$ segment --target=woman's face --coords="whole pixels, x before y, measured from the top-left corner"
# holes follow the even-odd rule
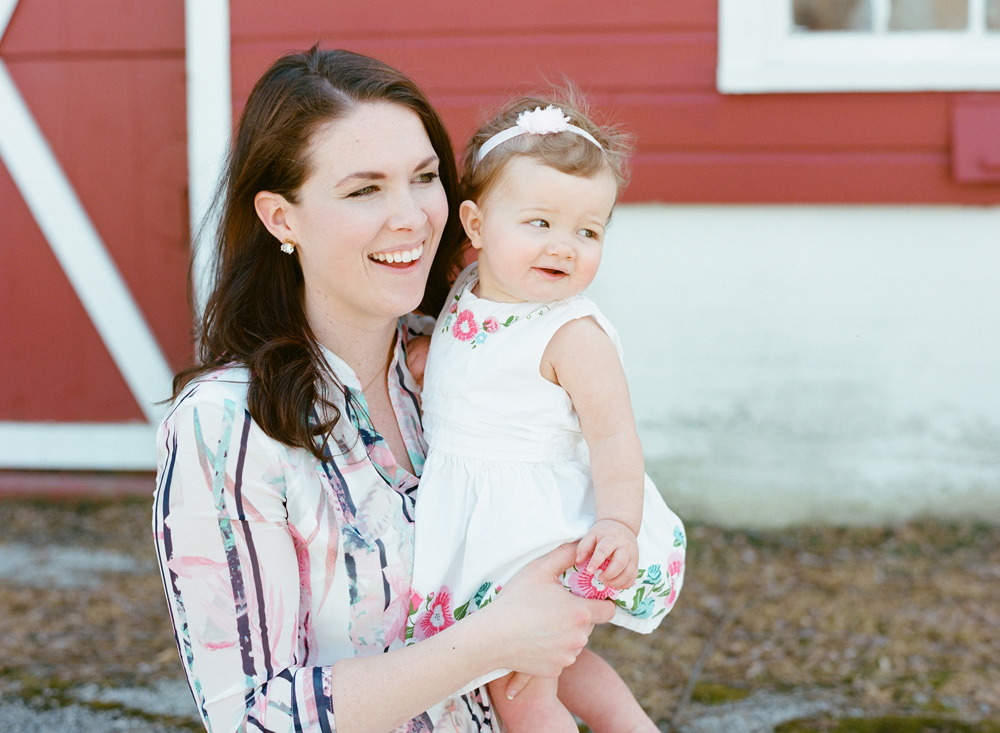
[[[315,332],[322,332],[323,325],[335,322],[359,328],[377,327],[415,309],[422,299],[429,272],[448,214],[448,199],[438,175],[439,161],[420,118],[410,109],[390,102],[362,103],[346,116],[323,126],[314,133],[307,149],[310,171],[286,219],[293,233],[304,278],[306,315]]]

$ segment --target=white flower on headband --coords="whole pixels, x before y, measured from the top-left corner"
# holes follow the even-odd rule
[[[543,135],[568,131],[570,127],[569,123],[571,118],[565,115],[562,109],[550,105],[544,109],[537,107],[533,110],[521,112],[517,119],[516,124],[525,133]]]
[[[603,151],[603,146],[592,135],[576,125],[570,124],[570,117],[564,115],[563,110],[552,105],[544,109],[537,107],[533,110],[520,113],[514,126],[498,132],[481,145],[475,156],[475,165],[479,164],[488,153],[504,142],[523,134],[537,134],[542,135],[554,133],[571,132],[588,140]]]

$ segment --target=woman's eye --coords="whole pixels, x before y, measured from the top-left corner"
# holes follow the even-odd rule
[[[346,197],[351,198],[363,197],[371,194],[378,190],[378,187],[374,185],[369,185],[351,193]]]
[[[439,172],[428,172],[420,175],[417,180],[421,183],[431,183],[435,180],[439,178]]]
[[[547,221],[542,219],[536,219],[528,221],[528,223],[533,226],[541,228],[548,228],[549,225]]]

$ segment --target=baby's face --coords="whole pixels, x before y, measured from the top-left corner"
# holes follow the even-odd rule
[[[616,199],[616,184],[610,169],[592,178],[567,174],[530,158],[524,157],[511,160],[494,187],[478,205],[468,200],[462,204],[462,219],[473,246],[478,250],[479,272],[478,297],[503,302],[542,302],[563,299],[580,293],[593,281],[600,263],[606,226]]]

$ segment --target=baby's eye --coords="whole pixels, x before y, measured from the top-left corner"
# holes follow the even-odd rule
[[[581,236],[588,238],[599,238],[599,236],[594,230],[588,229],[582,229],[577,232]]]
[[[528,222],[532,226],[543,228],[548,228],[549,224],[546,220],[542,219],[535,219]]]
[[[374,185],[369,185],[351,193],[346,196],[349,198],[353,198],[364,197],[369,195],[377,191],[378,187]]]
[[[439,173],[437,171],[424,173],[418,176],[417,180],[421,183],[431,183],[439,177]]]

